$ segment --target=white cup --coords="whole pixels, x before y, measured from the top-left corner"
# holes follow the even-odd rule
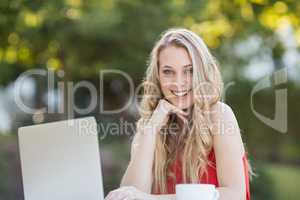
[[[213,184],[177,184],[176,187],[176,200],[200,200],[198,199],[205,200],[218,200],[219,198],[219,193],[218,191]]]

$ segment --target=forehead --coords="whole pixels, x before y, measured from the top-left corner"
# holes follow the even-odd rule
[[[161,50],[158,57],[160,67],[167,65],[176,68],[180,68],[186,65],[191,64],[192,64],[192,62],[188,52],[185,48],[181,47],[170,46]]]

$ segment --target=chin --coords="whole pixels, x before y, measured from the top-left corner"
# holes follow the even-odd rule
[[[180,109],[186,109],[190,108],[193,104],[173,104]]]
[[[193,106],[193,101],[188,99],[184,99],[180,101],[177,100],[177,99],[173,99],[169,101],[175,106],[180,109],[187,109]]]
[[[187,103],[182,103],[175,100],[169,100],[171,103],[172,104],[178,108],[184,108],[188,106],[188,105],[185,104]]]

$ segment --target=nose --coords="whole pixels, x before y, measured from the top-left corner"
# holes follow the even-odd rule
[[[175,80],[174,81],[175,85],[179,88],[183,88],[186,87],[187,83],[187,77],[183,74],[178,73]]]

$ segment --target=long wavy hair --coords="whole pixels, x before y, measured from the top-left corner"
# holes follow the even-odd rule
[[[209,115],[210,107],[220,101],[223,90],[223,82],[217,61],[212,55],[204,42],[196,33],[184,28],[170,28],[161,34],[160,38],[155,44],[151,52],[147,65],[146,74],[143,83],[143,95],[139,106],[141,118],[137,122],[137,131],[145,126],[150,118],[160,99],[164,98],[160,87],[159,78],[159,53],[165,48],[169,46],[180,47],[186,49],[191,59],[193,68],[192,86],[193,98],[194,101],[189,119],[188,125],[182,129],[180,134],[170,134],[171,126],[177,123],[176,118],[172,117],[167,124],[157,135],[153,166],[153,179],[152,192],[167,193],[166,181],[169,176],[174,177],[168,168],[177,158],[178,154],[182,163],[183,183],[199,183],[199,177],[206,173],[207,175],[207,165],[211,164],[208,159],[208,155],[213,146],[212,142],[211,121]]]

